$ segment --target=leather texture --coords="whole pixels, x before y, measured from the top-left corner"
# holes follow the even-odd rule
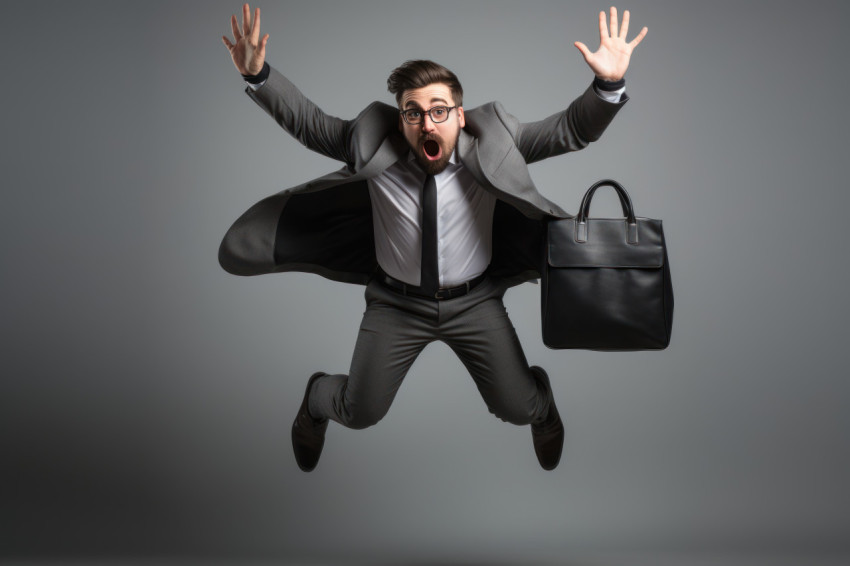
[[[605,178],[589,188],[583,199],[577,217],[550,221],[547,226],[546,244],[541,301],[543,340],[548,347],[555,349],[581,349],[611,351],[655,350],[666,348],[670,344],[673,310],[673,293],[665,240],[661,220],[636,217],[630,197],[623,187],[615,181]],[[596,190],[604,186],[614,187],[621,202],[624,218],[589,218],[590,203]]]
[[[311,388],[317,379],[327,374],[318,371],[309,378],[303,400],[293,425],[291,434],[293,449],[297,465],[303,472],[309,472],[315,469],[321,455],[325,439],[325,435],[329,422],[327,418],[317,420],[310,416],[308,408]]]
[[[549,400],[549,408],[546,416],[541,422],[531,423],[531,429],[535,453],[539,463],[544,470],[550,471],[556,468],[561,458],[563,448],[565,432],[563,424],[552,393],[548,374],[540,366],[530,366],[536,379],[547,393]]]

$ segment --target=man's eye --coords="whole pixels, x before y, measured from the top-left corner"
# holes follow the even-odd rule
[[[432,114],[434,114],[438,117],[443,117],[446,111],[444,108],[437,108],[432,110]]]
[[[413,119],[420,118],[421,116],[421,112],[419,111],[409,111],[408,113],[408,117]]]

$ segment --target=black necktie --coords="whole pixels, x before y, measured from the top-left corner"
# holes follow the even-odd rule
[[[422,243],[421,276],[420,288],[429,293],[436,293],[439,287],[437,249],[437,194],[435,178],[431,175],[427,175],[423,189],[422,202],[423,213],[422,222]]]

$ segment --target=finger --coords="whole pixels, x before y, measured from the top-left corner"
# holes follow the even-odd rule
[[[610,31],[611,37],[618,37],[618,22],[617,9],[613,5],[610,9]]]
[[[243,35],[248,36],[250,32],[250,9],[247,3],[243,5],[242,24],[242,31]]]
[[[625,10],[623,14],[623,18],[619,33],[619,37],[625,41],[626,40],[629,26],[630,14],[629,10]]]
[[[234,41],[238,42],[242,36],[239,30],[236,16],[232,14],[231,19],[231,24],[232,32],[234,36]]]
[[[637,46],[643,39],[646,35],[648,31],[648,27],[644,27],[635,39],[632,40],[629,44],[630,47],[633,48]]]
[[[599,21],[600,41],[603,42],[608,39],[609,35],[606,18],[605,12],[601,11],[599,15]]]
[[[232,50],[234,46],[229,40],[226,36],[222,36],[222,39],[224,44],[230,52]]]
[[[258,6],[255,10],[255,14],[254,19],[252,26],[252,35],[251,40],[256,43],[259,37],[260,27],[260,9]]]
[[[586,60],[591,56],[591,52],[585,44],[581,42],[574,42],[574,44],[579,50],[582,54],[583,56]]]
[[[259,60],[264,61],[265,59],[265,52],[266,44],[270,34],[266,34],[259,43],[256,52]]]

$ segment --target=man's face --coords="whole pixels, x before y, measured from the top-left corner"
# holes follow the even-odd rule
[[[434,123],[428,114],[422,116],[422,123],[414,125],[408,124],[399,115],[399,127],[411,147],[418,162],[427,173],[434,175],[444,170],[454,150],[461,130],[465,124],[462,107],[450,110],[448,119],[441,123]],[[426,111],[436,106],[454,107],[454,103],[449,86],[442,83],[433,83],[424,87],[405,91],[401,98],[401,111],[413,109]]]

